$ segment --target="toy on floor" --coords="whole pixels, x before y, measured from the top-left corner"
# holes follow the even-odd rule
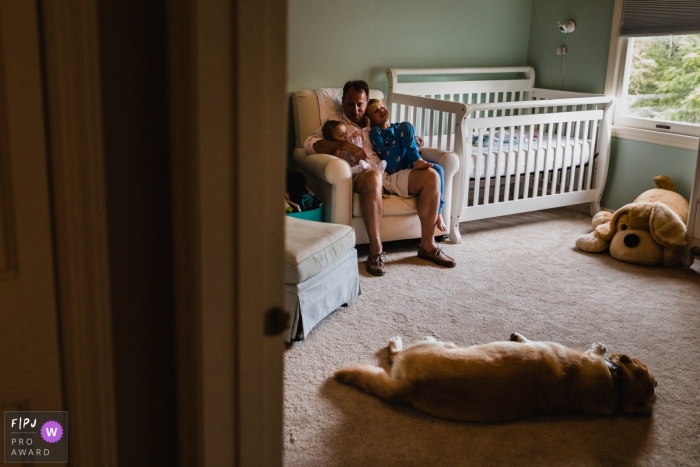
[[[648,190],[637,197],[633,202],[622,207],[614,213],[600,211],[592,218],[593,232],[576,239],[576,248],[588,252],[602,252],[609,249],[611,256],[620,261],[641,265],[661,265],[670,267],[681,265],[688,267],[692,261],[692,255],[687,255],[686,224],[689,207],[688,201],[676,192],[676,186],[668,176],[660,175],[653,178],[657,188]]]

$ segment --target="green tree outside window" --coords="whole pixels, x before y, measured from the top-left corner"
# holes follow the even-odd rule
[[[634,38],[630,49],[633,53],[630,72],[628,91],[628,103],[630,116],[700,124],[700,35],[686,35],[640,38]]]

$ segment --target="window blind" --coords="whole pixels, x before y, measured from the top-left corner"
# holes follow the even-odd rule
[[[625,0],[623,8],[623,15],[620,36],[640,36],[696,34],[700,34],[700,0]]]

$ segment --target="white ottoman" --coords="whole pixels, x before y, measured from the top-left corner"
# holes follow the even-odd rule
[[[345,225],[308,221],[285,216],[285,309],[291,313],[291,327],[285,340],[305,338],[311,329],[326,316],[361,293],[360,288],[354,229]]]

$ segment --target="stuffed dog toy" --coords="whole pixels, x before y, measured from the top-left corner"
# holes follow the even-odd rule
[[[614,213],[600,212],[593,217],[592,224],[594,231],[577,239],[576,248],[588,252],[601,252],[609,249],[611,256],[620,261],[641,265],[690,266],[685,263],[688,258],[692,259],[692,255],[687,255],[686,224],[689,207],[689,202],[676,192],[675,184],[669,177],[661,175],[653,178],[657,188],[646,191],[637,197],[633,203],[625,205]]]
[[[603,358],[607,348],[599,342],[583,353],[556,343],[531,341],[514,332],[509,341],[463,347],[426,338],[402,350],[402,342],[398,336],[389,341],[389,360],[392,365],[389,373],[378,367],[366,365],[351,366],[337,370],[334,375],[338,380],[358,387],[391,402],[406,403],[431,415],[448,419],[477,422],[496,422],[538,415],[574,412],[586,414],[612,414],[617,411],[632,414],[646,414],[651,412],[655,397],[656,381],[644,364],[624,354],[613,354],[608,361]]]

